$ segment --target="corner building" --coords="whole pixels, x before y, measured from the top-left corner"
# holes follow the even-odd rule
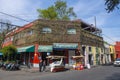
[[[18,50],[18,59],[20,59],[23,63],[27,65],[31,64],[34,67],[38,67],[39,61],[39,60],[44,59],[45,59],[47,64],[48,64],[52,61],[45,58],[48,55],[55,55],[66,56],[66,58],[64,60],[65,64],[71,66],[74,62],[71,58],[72,56],[77,55],[83,55],[84,57],[84,65],[86,66],[87,63],[91,63],[89,64],[94,65],[100,64],[100,57],[102,53],[98,52],[100,51],[98,50],[103,48],[103,38],[99,35],[101,34],[101,30],[86,23],[81,20],[71,21],[64,21],[52,20],[48,20],[38,19],[24,26],[14,30],[14,33],[13,31],[8,35],[7,35],[6,39],[12,36],[12,44],[16,46]],[[5,46],[7,43],[4,44],[4,45]],[[95,48],[94,49],[94,50],[91,49]]]

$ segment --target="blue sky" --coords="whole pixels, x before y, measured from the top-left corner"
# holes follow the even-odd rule
[[[68,6],[71,7],[73,7],[75,12],[77,15],[77,19],[81,19],[86,22],[90,24],[94,24],[94,18],[96,15],[96,19],[97,27],[101,29],[102,29],[103,33],[107,36],[103,36],[104,38],[104,40],[108,41],[108,42],[113,44],[116,41],[120,41],[120,12],[119,10],[115,10],[115,11],[111,13],[107,13],[105,9],[104,0],[64,0],[66,1]],[[38,18],[38,12],[35,10],[39,8],[44,9],[48,7],[53,4],[57,0],[13,0],[0,0],[0,11],[3,12],[19,17],[29,21],[32,21]],[[0,14],[0,19],[7,19],[11,21],[13,23],[11,24],[21,25],[21,26],[26,24],[27,22],[22,21],[17,19],[6,16],[2,14]]]

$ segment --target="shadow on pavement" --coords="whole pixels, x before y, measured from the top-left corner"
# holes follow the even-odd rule
[[[106,78],[106,80],[120,80],[120,73],[116,73]]]

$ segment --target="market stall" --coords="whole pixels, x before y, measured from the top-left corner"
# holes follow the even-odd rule
[[[84,62],[84,56],[82,55],[80,56],[72,56],[73,60],[75,60],[75,63],[73,65],[73,69],[76,70],[83,70],[84,68],[84,64],[83,66]]]

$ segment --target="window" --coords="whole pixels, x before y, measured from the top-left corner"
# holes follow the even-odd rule
[[[27,32],[28,35],[32,35],[33,34],[33,30],[31,30]]]
[[[42,33],[51,33],[52,32],[51,28],[46,27],[42,29]]]
[[[89,52],[91,52],[92,51],[90,46],[89,48]]]
[[[68,28],[67,31],[68,34],[76,34],[76,29],[72,28]]]

